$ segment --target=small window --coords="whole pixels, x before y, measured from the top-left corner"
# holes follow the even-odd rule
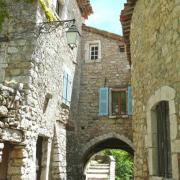
[[[112,90],[111,94],[112,102],[111,106],[112,110],[111,108],[112,112],[112,115],[122,115],[127,114],[127,96],[126,91],[116,90]]]
[[[85,44],[85,62],[88,63],[94,63],[101,62],[101,41],[99,40],[94,40],[92,41],[87,41]]]
[[[99,53],[98,54],[99,49],[98,44],[90,44],[90,58],[91,60],[95,60],[99,58],[98,57]]]
[[[121,52],[125,52],[125,48],[124,45],[119,45],[119,51]]]

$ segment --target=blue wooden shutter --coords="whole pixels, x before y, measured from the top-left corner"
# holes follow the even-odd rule
[[[109,93],[107,92],[109,92],[107,87],[103,87],[105,88],[100,88],[99,91],[99,115],[104,116],[108,115],[108,103],[109,105],[108,101]]]
[[[128,86],[128,115],[132,115],[132,87],[130,86]]]
[[[63,103],[67,104],[67,87],[68,79],[68,75],[65,71],[64,73],[63,80]]]
[[[72,89],[72,85],[73,81],[72,83],[72,78],[69,74],[68,76],[67,89],[67,97],[68,105],[70,105],[71,101]]]

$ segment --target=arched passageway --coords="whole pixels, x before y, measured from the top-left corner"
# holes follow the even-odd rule
[[[106,149],[120,149],[126,151],[131,154],[133,155],[134,153],[133,147],[130,146],[130,145],[123,141],[114,137],[113,138],[109,138],[101,141],[96,144],[92,145],[92,147],[90,147],[84,155],[82,161],[83,159],[83,161],[84,166],[92,156],[98,152],[103,150]]]
[[[124,136],[117,134],[107,134],[99,137],[97,137],[88,142],[84,147],[82,154],[82,159],[83,173],[86,174],[87,167],[88,163],[92,160],[92,156],[93,158],[95,154],[96,154],[103,151],[103,150],[110,149],[123,150],[127,152],[131,155],[133,156],[134,154],[134,150],[133,145],[131,141],[132,140],[130,140]]]

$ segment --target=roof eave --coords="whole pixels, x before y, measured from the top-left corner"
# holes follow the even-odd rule
[[[88,19],[88,16],[92,14],[93,12],[93,10],[89,0],[77,0],[77,3],[79,7],[82,17],[85,17],[83,18]]]
[[[131,59],[130,42],[130,29],[132,17],[135,5],[137,1],[138,0],[127,0],[127,3],[124,4],[124,8],[121,12],[120,19],[122,25],[123,33],[124,38],[126,46],[127,57],[130,64],[131,64]]]

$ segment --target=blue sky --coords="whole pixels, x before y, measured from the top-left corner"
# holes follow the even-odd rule
[[[121,11],[124,7],[124,3],[128,2],[126,1],[128,0],[90,0],[94,12],[88,19],[85,23],[86,25],[94,27],[101,29],[118,34],[122,35],[122,31],[120,21],[119,22],[120,14]]]

